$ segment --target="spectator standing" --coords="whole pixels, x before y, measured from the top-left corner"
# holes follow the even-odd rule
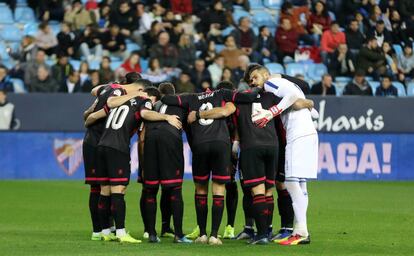
[[[372,90],[365,78],[365,72],[362,70],[357,70],[355,73],[354,79],[346,85],[345,89],[344,87],[343,95],[366,96],[372,96],[373,94]]]
[[[329,74],[324,74],[321,81],[313,85],[310,91],[310,94],[315,95],[319,95],[323,96],[330,95],[336,95],[336,89],[332,82],[332,76]]]

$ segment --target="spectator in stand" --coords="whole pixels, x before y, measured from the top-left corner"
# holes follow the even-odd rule
[[[357,20],[358,24],[358,28],[360,32],[364,35],[366,35],[369,31],[370,27],[368,26],[364,16],[360,12],[356,12],[355,15],[355,19]]]
[[[414,78],[414,56],[413,49],[411,44],[406,44],[404,47],[403,54],[399,56],[399,65],[398,67],[401,73],[402,73],[407,77]]]
[[[335,51],[330,57],[329,66],[328,65],[329,73],[333,75],[332,76],[336,77],[337,76],[352,76],[355,71],[355,67],[352,54],[348,51],[348,48],[346,44],[340,44],[338,48]]]
[[[295,52],[298,47],[298,43],[299,35],[292,27],[291,22],[289,19],[285,18],[281,20],[281,24],[278,29],[277,29],[275,38],[276,48],[276,52],[278,61],[282,63],[285,57],[289,56],[293,58]]]
[[[40,0],[39,3],[38,9],[39,13],[39,20],[47,22],[51,20],[58,21],[62,21],[64,16],[64,7],[63,0]]]
[[[169,34],[166,32],[161,32],[158,36],[158,43],[153,45],[150,49],[149,54],[150,52],[150,58],[157,58],[160,62],[161,67],[164,68],[173,68],[177,67],[178,61],[178,50],[173,44],[169,43]]]
[[[238,66],[237,68],[233,70],[233,73],[234,85],[243,90],[248,88],[247,84],[245,84],[243,83],[244,79],[243,78],[248,66],[250,63],[250,62],[249,58],[245,55],[242,55],[238,57]]]
[[[147,55],[149,55],[149,50],[152,46],[156,44],[158,40],[158,35],[163,31],[162,24],[158,21],[156,21],[154,20],[151,25],[151,29],[147,33],[143,34],[143,47],[145,50]]]
[[[73,94],[71,93],[75,93],[82,92],[82,88],[81,88],[79,72],[77,71],[72,71],[69,75],[61,85],[59,89],[59,92]]]
[[[99,72],[96,70],[92,70],[90,76],[91,80],[89,81],[91,81],[91,85],[92,89],[97,86],[102,84],[100,80],[99,79]]]
[[[191,14],[193,13],[192,2],[191,0],[170,0],[171,9],[174,13],[175,14]]]
[[[111,60],[109,57],[105,56],[104,56],[100,65],[99,74],[99,79],[102,84],[110,83],[115,81],[115,75],[110,65],[111,64]]]
[[[390,77],[389,76],[385,76],[381,79],[381,83],[379,87],[377,87],[375,94],[375,96],[392,97],[398,97],[398,91],[396,87],[392,85],[392,82]]]
[[[30,92],[57,92],[59,85],[59,84],[50,74],[49,68],[43,65],[39,65],[37,71],[36,75],[33,79],[30,85]]]
[[[137,17],[135,13],[131,8],[129,2],[126,0],[122,0],[118,2],[118,7],[117,9],[112,11],[110,15],[110,24],[115,24],[119,26],[120,30],[120,34],[121,34],[125,37],[129,37],[131,36],[133,31],[135,31],[138,27],[138,22]]]
[[[258,63],[262,65],[264,64],[263,59],[267,59],[271,62],[276,62],[277,58],[275,53],[276,49],[275,39],[274,38],[271,34],[267,26],[262,26],[260,27],[259,28],[259,35],[256,46],[254,50],[255,59]]]
[[[0,64],[0,90],[3,91],[10,92],[14,92],[14,89],[12,81],[11,81],[9,76],[7,75],[8,71],[6,67],[4,65]]]
[[[196,29],[195,31],[194,19],[193,21],[193,16],[189,14],[186,14],[182,16],[183,24],[182,26],[185,34],[192,35],[198,34],[197,33]]]
[[[193,68],[193,64],[196,58],[196,50],[194,45],[191,40],[189,35],[183,34],[182,34],[178,43],[178,54],[179,58],[178,65],[181,69],[189,68]]]
[[[179,78],[176,84],[177,93],[194,93],[196,90],[194,84],[191,83],[190,73],[186,72],[188,71],[183,71],[179,76]]]
[[[368,37],[375,37],[377,40],[378,46],[381,47],[384,42],[387,42],[392,43],[392,36],[389,31],[386,30],[385,27],[384,21],[380,20],[378,20],[374,28],[368,33]]]
[[[346,39],[346,43],[350,52],[351,52],[353,58],[354,58],[358,55],[359,51],[359,50],[363,45],[365,41],[365,37],[360,31],[358,25],[358,21],[354,19],[350,21],[348,29],[346,31],[345,35]]]
[[[52,71],[51,73],[54,79],[59,83],[63,82],[72,71],[74,70],[72,66],[69,62],[68,57],[67,55],[62,54],[58,56],[58,59],[55,65],[52,66]]]
[[[304,75],[299,73],[300,74],[297,74],[293,77],[297,78],[297,84],[302,91],[305,95],[309,95],[310,93],[310,85],[305,81],[305,77]]]
[[[115,76],[116,80],[120,80],[128,73],[133,72],[142,73],[142,69],[140,63],[140,57],[139,53],[135,51],[136,52],[132,52],[130,55],[124,62],[115,72]]]
[[[223,56],[219,55],[216,55],[216,56],[213,63],[210,65],[207,68],[210,73],[211,81],[212,79],[212,88],[216,88],[218,83],[219,83],[222,76],[224,65],[224,60]]]
[[[330,28],[331,20],[328,11],[324,2],[322,1],[317,1],[314,5],[313,12],[309,15],[306,26],[309,34],[313,35],[315,43],[319,43],[322,33]]]
[[[125,37],[120,33],[120,29],[118,25],[114,24],[112,24],[109,29],[109,31],[103,33],[100,38],[104,51],[104,55],[108,56],[108,55],[120,57],[123,59],[126,58],[128,53],[125,51],[126,49]]]
[[[228,8],[225,4],[226,10],[233,11],[233,6],[237,6],[242,7],[245,11],[250,12],[250,4],[249,0],[236,0],[230,1],[232,0],[227,0],[227,1],[229,4]]]
[[[94,13],[85,9],[84,8],[81,1],[79,0],[74,0],[72,4],[72,8],[67,11],[66,12],[64,16],[64,21],[69,23],[75,31],[86,29],[85,28],[87,25],[96,24],[97,21]]]
[[[379,21],[383,21],[385,23],[385,27],[389,30],[391,29],[391,24],[389,20],[387,15],[383,14],[379,6],[378,5],[374,5],[371,9],[368,19],[368,26],[372,29],[370,30],[375,29],[376,25]]]
[[[19,49],[15,52],[10,51],[10,55],[13,59],[18,61],[22,63],[28,62],[34,60],[37,52],[38,48],[35,42],[35,38],[29,35],[26,35],[22,38]]]
[[[107,4],[101,4],[101,6],[99,12],[99,19],[97,20],[98,26],[101,29],[105,29],[109,27],[110,21],[111,7]]]
[[[332,82],[332,76],[329,74],[324,74],[321,81],[313,85],[310,91],[310,94],[315,95],[319,95],[323,96],[330,95],[336,95],[336,89]]]
[[[347,95],[366,96],[372,96],[373,94],[372,90],[365,78],[365,72],[362,70],[357,70],[355,73],[354,79],[345,86],[343,93],[343,95]]]
[[[103,48],[100,40],[98,31],[95,27],[88,25],[85,29],[80,36],[79,40],[80,42],[80,50],[82,54],[88,62],[89,63],[95,60],[96,61],[100,62],[102,59],[103,52]]]
[[[0,89],[0,130],[15,130],[19,128],[19,124],[16,119],[15,116],[15,108],[13,104],[7,101],[7,91],[5,90]]]
[[[89,66],[87,62],[83,61],[82,61],[80,65],[79,72],[80,85],[82,89],[83,92],[90,92],[92,89],[91,79]]]
[[[407,22],[408,22],[412,19],[414,11],[414,2],[411,0],[400,0],[396,3],[398,3],[398,8],[402,17],[403,20]]]
[[[374,77],[375,80],[379,80],[379,76],[385,74],[387,70],[386,65],[387,64],[385,56],[382,50],[378,46],[377,40],[374,36],[370,38],[368,38],[366,46],[361,49],[357,58],[357,68],[362,70],[368,74]]]
[[[402,20],[398,11],[399,10],[392,10],[391,13],[390,19],[391,25],[392,31],[391,29],[392,42],[399,43],[403,42],[407,43],[408,41],[407,32],[407,28],[405,24]]]
[[[345,33],[340,31],[340,27],[338,23],[336,22],[332,22],[331,24],[331,28],[323,33],[321,39],[321,56],[323,60],[323,62],[327,65],[328,63],[329,55],[333,53],[338,47],[341,44],[346,44],[346,40]]]
[[[215,0],[212,4],[209,10],[206,10],[202,13],[200,18],[203,22],[198,23],[199,27],[199,31],[207,35],[207,38],[215,40],[218,44],[222,42],[222,30],[226,28],[228,24],[225,11],[222,2],[219,0]]]
[[[238,61],[238,57],[246,54],[243,51],[237,47],[234,37],[230,35],[226,37],[225,43],[225,47],[220,53],[224,58],[224,65],[232,69],[233,69],[237,68],[239,64]]]
[[[244,51],[245,55],[249,56],[252,61],[256,62],[254,54],[253,49],[256,49],[257,45],[257,38],[252,28],[251,27],[251,22],[249,17],[241,17],[239,20],[239,26],[230,33],[234,37],[237,47]]]
[[[64,21],[61,25],[61,30],[57,35],[58,44],[57,49],[57,53],[64,54],[69,56],[72,57],[74,56],[76,52],[75,45],[77,45],[75,40],[76,38],[75,34],[72,32],[69,23],[65,22]]]
[[[214,40],[209,40],[207,43],[207,48],[204,50],[202,52],[199,57],[200,58],[205,60],[207,66],[210,66],[214,61],[217,56],[216,47]]]
[[[44,50],[45,53],[50,56],[56,53],[58,42],[56,37],[50,27],[47,23],[44,22],[39,25],[39,30],[36,35],[36,44],[38,48]]]
[[[150,31],[152,22],[153,22],[153,18],[151,16],[145,9],[145,5],[142,3],[137,3],[136,8],[136,13],[139,20],[138,26],[137,30],[133,32],[133,38],[138,45],[143,46],[143,35],[148,32]]]
[[[382,49],[384,53],[387,63],[387,72],[390,76],[391,75],[396,78],[398,77],[398,58],[394,50],[388,42],[384,42],[382,46]]]
[[[153,83],[159,83],[168,80],[168,75],[160,66],[159,60],[157,58],[153,58],[149,60],[149,67],[145,74],[144,73],[143,78],[147,79]]]
[[[99,9],[99,5],[97,1],[98,0],[87,0],[85,4],[85,9],[89,11],[91,10],[95,10]]]
[[[233,73],[231,69],[227,67],[224,67],[223,70],[222,75],[220,81],[220,82],[223,81],[227,81],[232,83],[233,84],[237,84],[234,75],[233,77]]]
[[[191,83],[195,85],[197,93],[198,92],[202,92],[202,82],[205,81],[209,80],[211,85],[211,77],[209,72],[206,68],[205,65],[205,61],[202,59],[198,59],[195,61],[194,68],[191,70],[190,75],[191,79]]]
[[[173,25],[172,29],[171,29],[168,31],[170,36],[170,43],[176,45],[177,45],[180,39],[181,35],[183,35],[184,31],[183,27],[181,22],[174,22]]]
[[[24,82],[26,86],[26,87],[30,89],[31,83],[37,77],[38,71],[39,66],[43,65],[44,66],[48,69],[49,72],[50,68],[46,63],[45,61],[46,57],[44,50],[39,49],[36,54],[36,58],[24,64],[22,67],[24,71]]]
[[[312,36],[308,34],[307,30],[306,30],[304,25],[301,21],[300,17],[301,15],[305,15],[305,19],[307,19],[309,12],[309,8],[306,6],[294,7],[292,3],[286,1],[282,4],[281,11],[280,20],[282,23],[284,19],[288,19],[290,22],[292,29],[300,36],[300,40],[304,41],[305,43],[309,45],[313,45],[314,42]]]

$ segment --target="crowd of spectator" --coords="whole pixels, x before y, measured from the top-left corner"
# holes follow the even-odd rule
[[[414,78],[414,55],[413,51],[414,25],[414,0],[300,0],[284,1],[279,10],[273,9],[267,10],[273,14],[275,27],[263,25],[258,27],[252,23],[255,13],[248,0],[102,0],[73,1],[63,0],[28,0],[27,4],[35,11],[39,22],[37,34],[33,36],[26,35],[22,38],[19,49],[10,50],[9,54],[14,61],[11,69],[0,64],[0,90],[13,92],[12,78],[22,79],[28,92],[87,92],[96,85],[122,80],[126,73],[136,71],[154,83],[172,79],[178,92],[200,92],[209,88],[214,89],[220,80],[232,81],[235,89],[247,89],[247,84],[242,81],[243,73],[250,62],[287,64],[295,61],[324,63],[328,72],[316,80],[311,81],[310,94],[329,95],[337,94],[334,83],[337,77],[352,77],[342,93],[346,95],[397,96],[397,89],[391,84],[396,81],[406,85]],[[366,76],[382,84],[373,92]],[[249,15],[234,19],[235,9],[247,11]],[[60,23],[60,31],[55,35],[50,26],[51,22]],[[14,10],[16,4],[15,0],[7,0],[8,5]],[[79,67],[72,66],[71,60],[81,61]],[[121,63],[116,68],[110,64],[114,61]],[[133,50],[129,49],[128,45],[134,45]],[[396,51],[395,45],[399,46],[400,51]]]

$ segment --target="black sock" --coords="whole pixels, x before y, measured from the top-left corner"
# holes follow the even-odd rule
[[[111,214],[111,196],[100,195],[99,198],[98,206],[98,210],[101,228],[104,229],[109,229],[111,226],[110,220]]]
[[[97,233],[101,231],[101,227],[99,215],[98,205],[100,194],[100,186],[98,185],[92,185],[90,186],[89,203],[89,207],[93,228],[93,232]]]
[[[212,214],[212,221],[211,236],[216,237],[217,239],[218,232],[222,219],[224,208],[224,196],[222,195],[213,195]]]
[[[234,227],[234,225],[236,213],[238,201],[238,195],[237,184],[236,182],[233,182],[226,184],[226,199],[227,219],[227,225]]]
[[[148,232],[147,226],[147,222],[145,212],[145,205],[146,189],[144,188],[142,188],[142,190],[139,205],[140,203],[140,207],[141,217],[143,222],[144,228],[144,232]]]
[[[274,206],[274,199],[273,195],[271,196],[266,196],[266,200],[268,212],[267,226],[270,228],[272,227],[273,218]]]
[[[294,213],[293,209],[292,202],[290,195],[286,189],[282,190],[277,190],[278,196],[277,202],[278,204],[278,208],[279,214],[281,218],[281,227],[284,228],[293,228],[294,217]]]
[[[249,227],[253,228],[254,222],[253,214],[252,213],[252,205],[253,199],[250,188],[243,188],[243,208],[245,219],[245,226],[249,226]]]
[[[264,195],[262,194],[258,194],[253,197],[253,207],[254,217],[257,229],[257,233],[258,237],[264,236],[267,232],[267,216],[267,208],[266,199]]]
[[[113,218],[114,218],[116,229],[121,229],[125,228],[126,205],[124,198],[124,194],[117,193],[113,193],[112,195],[111,193],[111,209]]]
[[[208,204],[207,195],[201,194],[195,194],[195,203],[197,219],[197,223],[199,227],[200,231],[200,236],[207,235],[206,230],[207,219],[208,211]]]
[[[147,223],[147,228],[150,236],[151,235],[157,235],[155,227],[156,223],[157,202],[157,196],[158,188],[147,188],[145,200],[145,216]]]
[[[175,235],[180,239],[183,235],[182,227],[183,217],[183,213],[184,207],[182,195],[182,190],[181,185],[180,187],[176,187],[171,189],[170,196],[170,206],[172,210],[173,217],[174,223],[174,229]]]
[[[171,190],[169,189],[162,189],[162,191],[160,201],[160,208],[162,219],[162,231],[168,231],[170,228],[170,223],[172,212],[172,210],[170,206],[171,205],[169,201]]]

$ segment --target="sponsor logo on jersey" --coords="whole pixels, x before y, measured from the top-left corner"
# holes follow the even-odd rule
[[[69,176],[73,175],[78,169],[81,163],[83,158],[82,153],[82,139],[65,139],[63,140],[59,139],[55,139],[53,144],[55,156],[57,161],[64,172]]]

